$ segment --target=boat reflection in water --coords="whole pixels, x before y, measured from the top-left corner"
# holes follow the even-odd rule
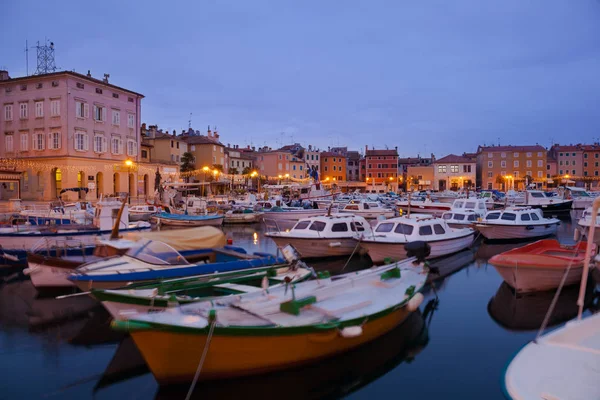
[[[520,294],[516,294],[507,283],[503,282],[488,304],[488,312],[492,319],[505,329],[516,331],[536,330],[540,328],[556,292],[550,291]],[[560,324],[576,317],[578,312],[577,299],[579,292],[579,286],[563,287],[548,323],[548,327]],[[593,299],[593,285],[588,285],[589,290],[586,294],[585,302],[588,307]]]
[[[259,393],[262,399],[282,399],[308,399],[340,397],[355,391],[391,370],[404,361],[409,362],[428,344],[427,315],[417,311],[409,316],[404,323],[380,338],[355,350],[336,357],[330,358],[302,367],[262,375],[232,379],[199,382],[191,398],[242,398],[251,393]],[[94,390],[99,391],[103,388],[148,372],[146,365],[130,338],[126,338],[120,345]],[[185,398],[189,385],[161,387],[156,395],[156,399]]]
[[[475,252],[471,249],[466,249],[457,253],[429,262],[430,272],[427,282],[429,283],[444,279],[449,276],[457,272],[474,261],[475,257]]]
[[[516,242],[506,243],[491,243],[484,240],[479,247],[477,251],[476,256],[477,260],[487,260],[492,257],[498,254],[514,249],[521,247],[527,244],[535,241],[536,240]]]

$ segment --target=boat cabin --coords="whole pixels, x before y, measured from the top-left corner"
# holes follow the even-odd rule
[[[510,207],[503,210],[491,211],[486,214],[482,222],[500,224],[504,225],[508,224],[513,225],[522,225],[540,224],[544,223],[548,220],[543,217],[543,213],[541,209],[526,207]]]
[[[407,216],[398,217],[379,222],[373,230],[374,236],[378,238],[380,237],[387,238],[396,242],[410,242],[420,240],[428,241],[445,239],[450,232],[456,231],[448,225],[446,221],[442,218],[424,215],[405,215]]]
[[[355,200],[351,201],[343,207],[343,211],[366,211],[379,210],[383,210],[383,208],[379,202],[375,201],[358,201]]]
[[[334,237],[344,237],[353,236],[352,233],[361,234],[359,233],[371,234],[371,226],[365,218],[358,216],[335,214],[327,216],[319,216],[304,218],[295,224],[288,234],[291,236],[295,236],[299,234],[303,236]]]
[[[470,198],[468,199],[458,199],[454,201],[452,205],[451,212],[463,213],[467,211],[471,211],[475,213],[480,216],[484,216],[487,210],[486,199]]]

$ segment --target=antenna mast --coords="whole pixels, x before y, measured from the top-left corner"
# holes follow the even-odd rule
[[[55,64],[55,51],[53,42],[49,42],[49,46],[46,38],[46,42],[44,45],[40,45],[39,40],[36,47],[37,51],[37,67],[35,75],[44,74],[54,72],[58,69]]]
[[[188,123],[188,129],[191,129],[192,121],[192,113],[190,113]]]
[[[26,45],[25,49],[26,57],[26,76],[29,76],[28,69],[28,41],[26,38]]]

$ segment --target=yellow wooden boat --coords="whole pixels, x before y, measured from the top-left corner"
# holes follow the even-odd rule
[[[191,304],[157,314],[142,314],[130,317],[130,321],[117,321],[113,323],[116,328],[129,331],[155,378],[162,385],[192,381],[206,349],[206,357],[201,366],[200,379],[226,378],[267,372],[286,368],[341,353],[373,340],[397,326],[422,304],[423,296],[419,292],[427,280],[428,270],[424,264],[409,259],[401,262],[335,277],[305,282],[286,287],[235,296],[229,296],[221,300]]]

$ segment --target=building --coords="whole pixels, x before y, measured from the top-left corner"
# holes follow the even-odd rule
[[[150,154],[149,156],[151,160],[165,164],[173,164],[180,165],[184,153],[188,151],[188,146],[182,136],[177,136],[175,131],[171,134],[158,129],[158,125],[150,125],[147,130],[146,124],[142,124],[142,137],[143,143],[150,145]]]
[[[579,186],[583,186],[584,166],[583,168],[584,161],[583,154],[584,152],[583,145],[579,144],[573,145],[563,145],[555,144],[549,149],[548,154],[551,154],[553,158],[557,161],[558,175],[569,175],[576,178],[574,180]]]
[[[409,166],[407,169],[407,175],[406,184],[408,190],[432,190],[434,187],[434,168],[432,165],[426,166],[422,166],[417,165],[413,166]]]
[[[306,150],[305,149],[304,156],[304,160],[307,166],[310,168],[316,169],[318,172],[320,169],[320,160],[319,156],[321,152],[320,150],[316,148],[311,145],[310,144]]]
[[[267,147],[263,147],[256,153],[256,166],[261,176],[265,176],[269,180],[273,182],[279,181],[283,178],[295,177],[295,179],[303,179],[306,175],[306,166],[304,162],[286,150],[273,150]]]
[[[475,189],[476,175],[476,169],[477,165],[476,160],[468,157],[451,154],[433,161],[433,189],[441,191],[450,190]]]
[[[223,172],[227,172],[227,166],[225,160],[225,147],[219,140],[220,136],[216,130],[213,133],[208,126],[207,135],[202,135],[199,131],[195,131],[191,129],[182,132],[181,138],[188,146],[188,151],[193,154],[195,161],[195,169],[201,169],[206,166],[210,168],[214,166],[220,166],[223,168]]]
[[[592,145],[582,145],[583,156],[583,180],[586,182],[590,182],[594,181],[596,183],[588,186],[598,187],[598,183],[600,171],[600,143],[596,143]],[[559,168],[559,176],[560,174],[560,166]]]
[[[3,137],[0,141],[0,156],[5,164],[10,164],[22,175],[19,184],[20,198],[27,200],[51,200],[60,196],[66,200],[74,200],[83,194],[75,192],[60,193],[65,188],[89,188],[88,199],[115,193],[128,192],[130,196],[148,196],[151,192],[151,180],[154,176],[154,169],[138,163],[140,159],[140,119],[142,94],[109,83],[107,77],[103,80],[93,78],[89,72],[85,75],[69,71],[65,71],[15,78],[10,78],[8,72],[0,70],[0,132]]]
[[[383,150],[373,149],[369,150],[367,145],[365,148],[365,179],[368,186],[385,186],[390,190],[396,191],[398,188],[398,154],[397,147],[392,150],[387,149]]]
[[[347,158],[341,154],[332,152],[322,152],[320,155],[320,172],[320,181],[342,182],[346,181]]]
[[[412,167],[421,166],[429,166],[435,161],[435,157],[432,153],[430,158],[422,157],[418,154],[417,157],[399,158],[398,161],[398,179],[400,187],[404,190],[410,188],[409,181],[408,167]]]
[[[348,151],[346,157],[347,155],[347,181],[361,181],[360,176],[360,166],[361,154],[357,151]]]
[[[233,145],[233,148],[228,144],[225,149],[225,153],[228,167],[228,173],[243,174],[245,170],[248,174],[253,168],[254,164],[254,160],[253,156],[247,153],[244,148],[240,149],[238,145]]]
[[[507,146],[479,146],[477,153],[477,186],[483,189],[495,189],[502,190],[523,188],[526,183],[530,184],[534,183],[537,187],[541,187],[547,184],[547,150],[542,146],[537,144],[535,145],[515,146],[511,145]]]
[[[558,183],[560,182],[555,182],[554,178],[558,175],[558,165],[557,161],[554,157],[554,155],[550,152],[547,153],[546,170],[546,174],[547,184],[550,185],[555,185],[553,184]]]

